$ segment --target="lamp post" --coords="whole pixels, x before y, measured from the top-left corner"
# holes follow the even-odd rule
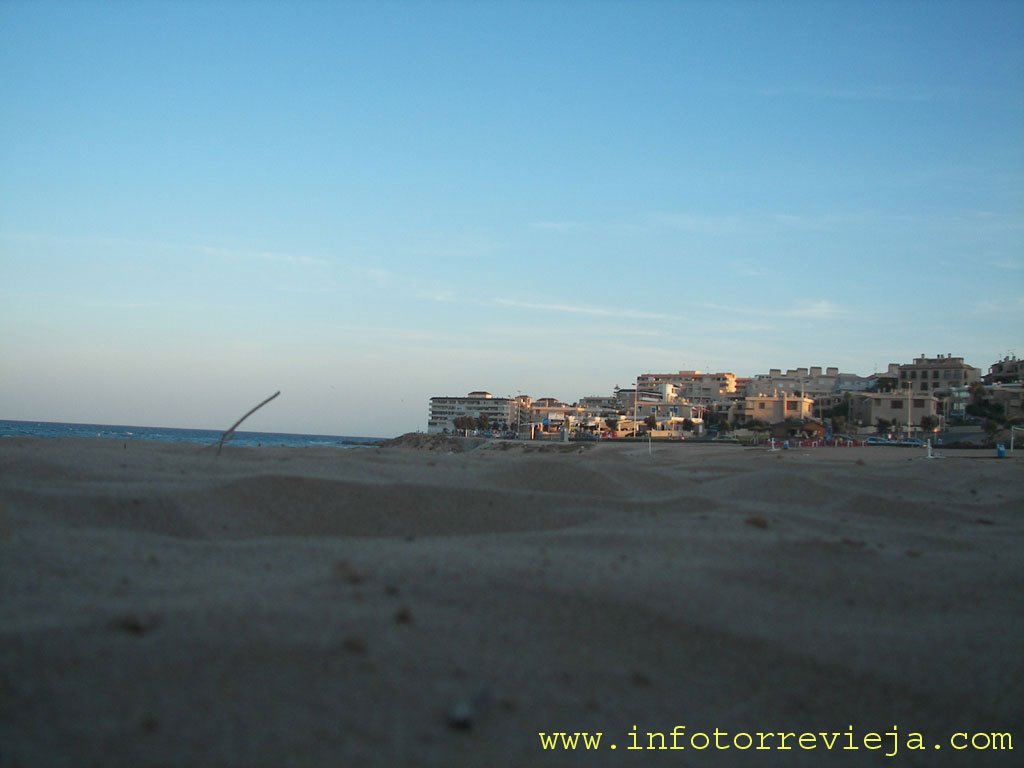
[[[907,419],[906,428],[908,441],[912,435],[912,431],[911,427],[912,421],[911,405],[912,401],[912,383],[908,380],[907,399]]]
[[[638,428],[637,424],[638,414],[638,376],[635,380],[634,391],[634,400],[633,435],[634,438],[638,436]]]

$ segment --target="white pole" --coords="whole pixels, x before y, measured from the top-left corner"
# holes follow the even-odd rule
[[[907,434],[908,441],[912,435],[911,428],[912,417],[911,412],[911,407],[912,385],[908,380],[907,416],[907,422],[906,426]]]
[[[635,379],[634,394],[634,408],[633,431],[633,437],[635,438],[638,432],[637,421],[638,414],[637,412],[638,390],[638,379],[639,378]]]

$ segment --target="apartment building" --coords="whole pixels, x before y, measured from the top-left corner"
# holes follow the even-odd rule
[[[733,372],[704,373],[697,371],[678,371],[680,372],[663,374],[645,373],[638,377],[637,386],[641,392],[656,393],[668,400],[670,396],[695,401],[710,401],[737,392],[737,378]]]
[[[513,398],[497,398],[487,391],[476,391],[468,393],[465,397],[451,396],[441,396],[431,397],[428,424],[428,434],[455,432],[455,419],[464,416],[476,418],[485,415],[492,426],[504,425],[511,428],[519,422],[521,410],[529,407],[529,398],[524,396]]]
[[[745,395],[772,394],[777,391],[784,391],[792,394],[799,393],[816,397],[848,392],[861,391],[868,389],[872,379],[849,373],[842,373],[835,367],[822,368],[816,367],[789,369],[783,373],[780,369],[770,369],[767,374],[760,374],[750,379],[745,390]]]
[[[890,373],[896,373],[901,390],[908,388],[916,392],[938,392],[947,396],[954,387],[966,387],[981,380],[980,369],[965,363],[962,357],[946,355],[930,358],[922,355],[909,364],[893,364],[889,365]]]

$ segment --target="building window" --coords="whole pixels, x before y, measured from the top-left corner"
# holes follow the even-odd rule
[[[794,401],[786,402],[786,411],[796,411],[797,409],[798,403]]]
[[[759,411],[760,410],[764,410],[765,408],[765,403],[761,402],[757,403]]]
[[[938,370],[934,370],[933,373],[932,378],[935,379],[939,379],[940,377],[940,373]]]
[[[890,404],[890,408],[894,410],[898,410],[903,407],[903,402],[900,400],[891,400]]]
[[[922,409],[925,407],[925,401],[922,399],[914,399],[912,402],[913,408]]]

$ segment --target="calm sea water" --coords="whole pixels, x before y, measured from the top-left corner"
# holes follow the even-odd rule
[[[216,445],[223,432],[215,430],[185,429],[155,427],[42,422],[8,421],[0,420],[0,437],[25,436],[50,438],[69,437],[81,437],[124,441],[135,440],[149,440],[192,443],[206,445]],[[300,447],[321,446],[345,448],[373,447],[385,438],[291,434],[283,433],[250,432],[238,430],[226,441],[225,445],[250,447],[269,446]]]

